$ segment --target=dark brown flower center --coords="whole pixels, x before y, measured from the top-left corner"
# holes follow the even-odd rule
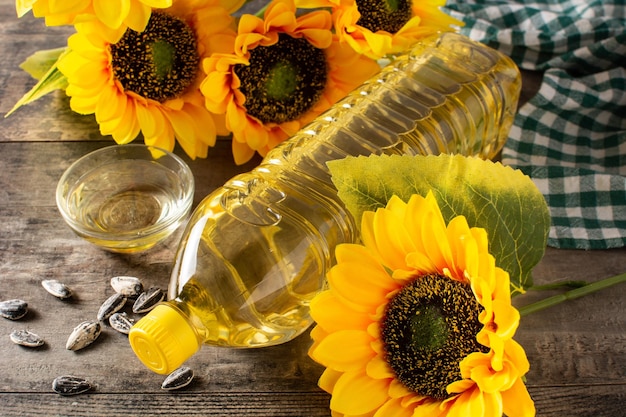
[[[366,28],[373,32],[380,31],[386,31],[393,34],[397,32],[409,21],[412,16],[412,5],[411,0],[357,0],[357,8],[361,16],[357,22],[361,26]]]
[[[115,77],[122,85],[125,91],[131,91],[143,97],[162,102],[178,97],[194,82],[199,66],[200,59],[198,54],[195,33],[183,20],[165,13],[153,10],[148,24],[143,32],[138,32],[128,29],[119,42],[110,45],[113,72]]]
[[[326,86],[328,73],[328,67],[324,51],[315,47],[304,38],[294,38],[285,34],[281,34],[277,43],[266,47],[256,47],[250,51],[249,65],[235,65],[234,71],[241,81],[240,90],[244,95],[246,100],[244,105],[248,114],[255,117],[264,123],[281,123],[298,119],[307,111],[311,109],[320,98]]]
[[[399,381],[414,392],[438,399],[450,397],[445,388],[450,384],[461,379],[459,363],[472,352],[488,352],[487,348],[477,342],[476,335],[483,328],[477,317],[482,309],[468,285],[437,274],[432,274],[416,278],[402,288],[390,301],[387,306],[381,328],[385,351],[386,359]]]

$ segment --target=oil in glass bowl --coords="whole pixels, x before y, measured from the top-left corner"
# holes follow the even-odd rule
[[[194,179],[189,167],[176,155],[158,148],[141,145],[115,145],[95,151],[81,158],[69,167],[60,180],[57,189],[57,204],[63,217],[76,234],[96,245],[113,252],[132,253],[149,249],[167,237],[186,219],[193,201]]]

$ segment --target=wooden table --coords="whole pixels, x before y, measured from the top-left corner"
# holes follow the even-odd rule
[[[137,275],[147,284],[166,288],[179,235],[172,236],[164,244],[142,255],[121,255],[104,252],[73,235],[56,209],[54,196],[57,180],[70,163],[90,151],[113,143],[110,139],[101,137],[93,117],[73,114],[63,93],[55,93],[0,121],[0,300],[21,298],[29,302],[30,312],[21,321],[0,320],[0,416],[105,416],[138,415],[329,416],[329,396],[316,386],[323,369],[307,357],[310,337],[306,334],[289,343],[273,348],[245,350],[205,347],[188,362],[197,374],[193,384],[178,392],[161,391],[162,376],[151,373],[134,356],[125,336],[106,327],[97,343],[77,353],[64,349],[69,332],[81,321],[94,318],[101,303],[113,293],[108,280],[115,275]],[[626,395],[626,284],[524,318],[517,335],[532,362],[527,384],[536,404],[539,416],[625,416]],[[17,20],[12,0],[0,0],[0,49],[2,56],[0,71],[0,113],[5,114],[34,83],[17,65],[36,50],[64,46],[68,28],[46,28],[42,21],[27,17]],[[535,281],[542,284],[564,279],[594,281],[626,271],[626,250],[586,252],[548,249],[544,259],[535,271]],[[206,160],[189,161],[197,179],[196,202],[233,175],[251,169],[259,159],[239,168],[231,162],[229,142],[221,141]],[[50,390],[53,379],[62,374],[81,375],[98,385],[91,393],[73,397],[61,397]],[[13,344],[8,336],[12,330],[25,328],[39,334],[47,340],[45,346],[34,350]],[[63,302],[45,292],[40,283],[44,279],[60,279],[75,291],[74,300]],[[518,305],[527,304],[551,293],[527,295],[515,300]]]

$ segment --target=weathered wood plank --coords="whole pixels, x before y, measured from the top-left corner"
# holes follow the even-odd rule
[[[23,142],[0,142],[0,159],[2,163],[2,174],[0,178],[0,207],[15,206],[56,207],[55,194],[57,183],[66,168],[77,159],[98,148],[115,145],[115,141],[99,138],[101,140],[72,142]],[[192,169],[195,179],[194,208],[199,201],[234,175],[251,170],[261,160],[258,156],[245,165],[236,166],[232,158],[230,141],[219,140],[214,148],[209,149],[209,159],[190,160],[178,146],[175,151]]]
[[[208,391],[188,393],[178,392],[169,394],[159,393],[110,393],[104,396],[96,392],[78,397],[63,398],[53,394],[9,393],[0,394],[0,400],[3,405],[3,416],[10,417],[23,416],[26,409],[30,415],[61,416],[85,416],[88,409],[88,415],[92,417],[119,415],[132,416],[173,416],[192,415],[215,416],[235,416],[252,415],[260,417],[284,417],[295,416],[304,417],[331,416],[328,410],[329,396],[321,392],[231,392],[227,393]],[[624,415],[623,405],[626,400],[626,386],[594,385],[589,386],[545,387],[538,388],[530,386],[530,390],[537,403],[537,415],[543,417],[620,417]]]
[[[58,396],[42,395],[5,394],[0,396],[3,406],[3,417],[22,416],[25,405],[33,412],[29,415],[56,416],[83,416],[88,415],[92,417],[109,416],[180,416],[184,415],[221,416],[235,416],[252,415],[260,417],[329,417],[328,396],[322,393],[296,392],[225,393],[204,392],[200,394],[125,394],[121,393],[106,395],[93,394],[71,398],[59,398]]]

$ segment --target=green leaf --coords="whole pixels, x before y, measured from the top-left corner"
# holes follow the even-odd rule
[[[355,219],[360,219],[364,211],[384,207],[393,194],[406,201],[414,194],[426,195],[431,189],[438,202],[446,222],[459,215],[465,215],[470,226],[485,228],[488,233],[491,253],[496,259],[496,264],[511,274],[511,294],[522,293],[532,285],[531,269],[542,259],[545,250],[550,220],[548,208],[544,198],[530,179],[520,171],[491,161],[457,155],[419,156],[383,156],[354,157],[328,162],[333,181],[339,192],[340,196]]]
[[[61,56],[66,51],[67,47],[62,47],[60,48],[37,51],[30,56],[19,66],[34,78],[38,80],[45,76],[48,71],[53,67]]]
[[[53,91],[60,89],[64,90],[68,85],[66,77],[57,69],[57,62],[65,55],[67,48],[56,48],[58,49],[40,51],[36,52],[25,60],[20,66],[23,69],[34,78],[39,80],[37,84],[20,99],[9,112],[4,115],[7,117],[22,106],[30,103],[48,94]]]

